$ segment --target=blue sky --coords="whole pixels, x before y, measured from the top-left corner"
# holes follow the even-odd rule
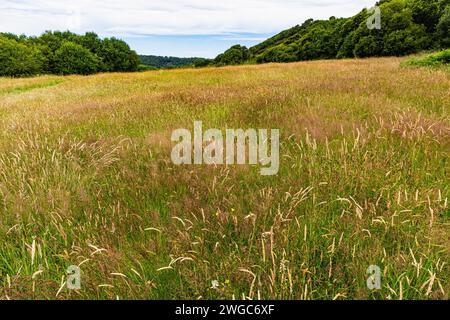
[[[258,44],[273,35],[273,33],[259,34],[236,33],[231,35],[219,35],[215,34],[207,35],[150,35],[137,37],[135,36],[126,36],[122,37],[133,49],[140,53],[160,55],[191,57],[215,57],[219,53],[223,52],[230,47],[238,43],[249,47]]]
[[[376,0],[201,0],[110,0],[106,1],[94,0],[0,0],[0,32],[10,32],[18,34],[38,35],[46,30],[68,30],[78,33],[93,31],[104,37],[114,36],[125,40],[140,54],[183,56],[214,57],[236,43],[252,46],[285,29],[301,23],[309,18],[325,19],[331,16],[342,17],[352,16],[365,7],[372,7]]]

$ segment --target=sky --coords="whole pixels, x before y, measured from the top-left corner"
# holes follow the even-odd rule
[[[327,19],[332,16],[339,17],[349,17],[357,13],[362,9],[374,6],[376,0],[194,0],[65,0],[0,0],[0,32],[11,32],[17,34],[38,35],[47,30],[69,30],[76,33],[94,31],[102,37],[116,37],[124,40],[140,54],[162,55],[184,57],[203,57],[212,58],[235,44],[251,46],[259,43],[281,31],[301,23],[309,18],[320,19]]]

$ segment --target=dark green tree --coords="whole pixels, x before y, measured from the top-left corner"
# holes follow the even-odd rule
[[[450,5],[448,5],[444,10],[442,15],[437,26],[437,34],[439,41],[440,46],[443,48],[450,48]]]
[[[436,0],[411,0],[408,4],[412,12],[412,16],[414,21],[414,23],[425,26],[427,32],[432,33],[436,31],[436,26],[439,21],[440,16],[439,7],[439,2]]]
[[[429,42],[426,36],[427,34],[424,25],[415,25],[407,29],[395,31],[386,36],[384,43],[383,55],[392,56],[399,56],[413,53],[418,51],[424,48],[428,47]]]
[[[136,52],[131,50],[127,43],[121,40],[114,38],[104,39],[100,49],[98,55],[102,62],[102,71],[113,72],[127,72],[136,71],[139,65],[139,57]]]
[[[84,35],[78,36],[75,41],[77,43],[81,45],[92,52],[93,53],[98,55],[99,54],[102,47],[102,41],[95,32],[88,32]]]
[[[61,74],[65,75],[70,74],[79,74],[86,75],[91,74],[97,72],[99,65],[99,61],[98,57],[87,49],[80,45],[66,40],[54,54],[55,67],[55,71],[57,74]]]
[[[238,45],[234,45],[236,46],[233,46],[222,54],[216,57],[215,62],[218,65],[235,65],[244,63],[246,60],[250,58],[250,54],[248,48],[244,46]]]
[[[37,47],[29,45],[28,46],[10,37],[5,37],[0,35],[0,76],[29,76],[38,74],[43,72],[44,57]]]
[[[366,57],[377,56],[381,55],[383,46],[383,43],[378,40],[377,37],[373,36],[374,35],[370,35],[368,36],[362,37],[355,46],[354,51],[354,56],[363,58]]]

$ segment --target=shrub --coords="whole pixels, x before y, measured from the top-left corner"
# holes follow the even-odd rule
[[[138,72],[142,72],[149,71],[158,70],[158,68],[152,66],[141,64],[140,64],[137,69]]]
[[[432,67],[445,66],[449,66],[450,68],[450,49],[447,49],[440,52],[433,54],[427,56],[423,58],[414,58],[410,59],[403,63],[403,65],[410,66],[428,66]]]

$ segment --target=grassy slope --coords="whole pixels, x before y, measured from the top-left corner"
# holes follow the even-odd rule
[[[401,68],[397,58],[233,67],[214,69],[161,71],[138,74],[106,74],[87,77],[45,77],[29,79],[0,79],[0,294],[2,298],[243,298],[329,299],[336,298],[448,298],[449,286],[448,256],[449,246],[448,172],[450,84],[450,74],[440,70]],[[181,127],[191,128],[193,120],[204,120],[204,127],[233,128],[280,128],[282,133],[281,169],[278,177],[262,177],[254,167],[175,167],[170,163],[171,130]],[[62,289],[66,267],[81,263],[83,289],[78,292]],[[366,287],[366,268],[374,263],[383,268],[382,291],[370,293]],[[212,279],[220,281],[219,289],[210,289]]]

